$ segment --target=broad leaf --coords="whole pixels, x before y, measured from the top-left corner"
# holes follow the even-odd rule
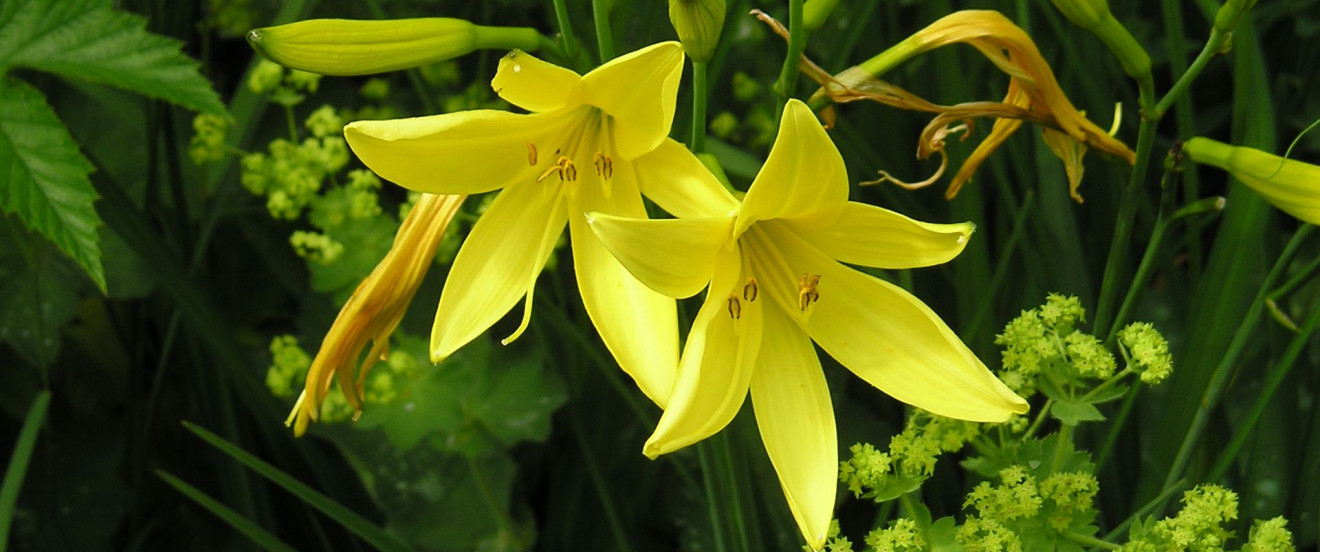
[[[22,82],[8,78],[0,78],[0,210],[15,214],[30,228],[45,236],[83,267],[102,291],[106,290],[97,230],[101,220],[92,206],[97,197],[88,177],[93,167],[79,152],[77,145],[38,91]]]
[[[207,80],[199,74],[197,63],[180,52],[180,44],[174,40],[147,32],[144,18],[113,9],[109,0],[27,0],[0,3],[0,75],[15,67],[25,67],[58,74],[65,77],[107,84],[209,113],[224,114],[225,108]]]

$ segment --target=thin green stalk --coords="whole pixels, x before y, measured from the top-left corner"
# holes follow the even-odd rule
[[[1123,547],[1118,545],[1090,536],[1074,532],[1069,530],[1062,533],[1064,537],[1078,544],[1095,548],[1100,548],[1108,550],[1119,550]]]
[[[1183,479],[1175,482],[1175,484],[1161,492],[1158,496],[1145,504],[1103,537],[1102,540],[1107,541],[1112,541],[1127,532],[1129,526],[1134,522],[1146,516],[1175,493],[1180,490],[1187,484],[1187,480]]]
[[[1166,173],[1166,181],[1162,187],[1159,213],[1144,253],[1121,305],[1108,329],[1099,325],[1094,327],[1104,333],[1106,343],[1112,342],[1119,328],[1127,318],[1142,290],[1143,291],[1153,269],[1167,229],[1170,223],[1169,214],[1175,194],[1175,183],[1167,181],[1170,173]]]
[[[1155,106],[1151,115],[1158,119],[1172,106],[1190,86],[1192,82],[1196,79],[1213,57],[1221,53],[1227,36],[1216,29],[1212,29],[1209,38],[1198,56],[1178,80]]]
[[[721,468],[720,476],[727,483],[725,491],[730,501],[727,509],[729,521],[735,533],[737,549],[743,552],[747,552],[751,550],[746,529],[741,501],[741,495],[738,491],[737,479],[735,469],[737,464],[734,460],[730,443],[729,432],[725,431],[711,438],[716,441],[718,460]]]
[[[9,541],[8,536],[15,508],[32,454],[51,399],[51,394],[47,389],[38,393],[28,411],[11,455],[0,490],[0,552],[4,549]]]
[[[707,509],[715,543],[715,551],[720,552],[727,552],[723,527],[719,513],[718,498],[713,479],[716,475],[711,449],[713,445],[708,441],[696,444],[706,499]]]
[[[775,86],[779,94],[777,116],[781,114],[787,99],[791,97],[796,83],[801,56],[805,48],[806,33],[803,21],[803,8],[804,0],[789,0],[789,33],[788,50],[777,82]]]
[[[617,509],[609,492],[609,488],[598,462],[592,453],[584,436],[585,430],[581,415],[577,409],[571,406],[568,408],[573,426],[572,435],[583,460],[584,466],[601,502],[602,509],[605,513],[607,525],[615,542],[616,549],[622,551],[630,551],[631,547],[622,523],[617,514]]]
[[[1065,423],[1061,425],[1050,469],[1050,473],[1058,473],[1062,465],[1066,453],[1066,449],[1071,448],[1072,442],[1072,434],[1075,426]]]
[[[693,86],[692,90],[693,98],[692,123],[690,149],[693,153],[704,153],[707,126],[706,121],[706,111],[708,91],[707,76],[707,63],[694,60],[692,64],[693,70]]]
[[[592,0],[593,17],[600,59],[602,64],[615,57],[613,36],[609,20],[609,16],[612,0]]]
[[[1048,399],[1038,413],[1036,418],[1023,435],[1023,440],[1033,437],[1042,425],[1044,421],[1048,416],[1048,412],[1054,403],[1054,399]]]
[[[994,271],[982,300],[962,335],[978,335],[988,319],[996,298],[1000,296],[999,290],[1003,289],[1003,283],[1010,267],[1014,266],[1011,261],[1025,232],[1028,216],[1032,211],[1034,204],[1034,190],[1028,189],[1024,195],[1017,214],[1014,219],[1012,229],[1001,252],[998,253],[999,262]]]
[[[275,552],[296,552],[295,548],[282,541],[256,523],[240,514],[194,486],[163,470],[157,469],[156,473],[161,479],[200,506],[218,517],[235,530],[247,537],[255,544],[268,551]]]
[[[1139,379],[1128,392],[1118,413],[1111,421],[1105,438],[1097,453],[1095,462],[1097,470],[1105,464],[1113,450],[1119,436],[1134,408],[1142,387],[1142,383]]]
[[[1108,328],[1111,322],[1111,311],[1117,289],[1119,276],[1131,238],[1132,229],[1135,218],[1137,203],[1141,197],[1142,186],[1149,162],[1157,120],[1143,118],[1139,130],[1136,159],[1129,181],[1121,201],[1102,281],[1101,290],[1096,309],[1095,328]],[[1142,87],[1142,105],[1148,105],[1146,87]]]
[[[1212,409],[1229,377],[1232,367],[1250,339],[1264,309],[1264,297],[1285,269],[1296,251],[1315,227],[1311,225],[1303,225],[1293,236],[1260,287],[1226,352],[1217,366],[1201,398],[1200,405],[1195,414],[1161,489],[1167,490],[1180,478],[1200,437]]]
[[[1259,393],[1246,420],[1237,428],[1231,441],[1218,455],[1218,459],[1211,469],[1207,481],[1217,481],[1222,477],[1236,458],[1280,386],[1306,347],[1320,322],[1320,305],[1314,305],[1302,328],[1294,337],[1283,355],[1271,371],[1264,387]]]
[[[565,0],[553,0],[553,4],[563,44],[563,51],[567,59],[572,61],[577,59],[576,42],[572,29],[571,22],[566,5]]]

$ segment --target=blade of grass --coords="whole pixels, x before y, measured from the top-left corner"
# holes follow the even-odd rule
[[[288,491],[310,506],[322,512],[365,541],[380,550],[389,552],[413,550],[410,546],[371,522],[319,492],[304,484],[280,470],[207,430],[184,420],[182,423],[185,428],[222,452],[256,472],[263,477]]]
[[[156,470],[156,474],[168,484],[202,507],[218,517],[227,524],[248,538],[255,544],[268,551],[283,552],[294,552],[296,549],[285,543],[249,519],[236,512],[195,487],[163,470]]]
[[[0,552],[6,549],[8,542],[8,535],[14,511],[41,426],[45,419],[51,396],[49,390],[42,390],[36,397],[28,412],[12,453],[3,481],[0,485]]]

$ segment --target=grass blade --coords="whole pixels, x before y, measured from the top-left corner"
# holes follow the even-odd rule
[[[42,422],[44,422],[51,395],[48,390],[42,390],[36,397],[27,415],[14,449],[0,489],[0,551],[5,550],[9,541],[8,535],[15,507]]]
[[[168,484],[204,508],[247,537],[254,543],[266,550],[276,552],[294,552],[296,549],[283,542],[251,520],[241,515],[190,484],[163,470],[156,470],[157,475]]]
[[[412,547],[382,529],[371,522],[271,465],[205,429],[184,420],[183,425],[188,430],[227,455],[245,465],[265,478],[295,495],[304,502],[328,516],[377,549],[388,552],[411,551]]]

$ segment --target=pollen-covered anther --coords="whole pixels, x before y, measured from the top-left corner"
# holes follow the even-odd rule
[[[757,281],[754,277],[748,277],[743,288],[743,298],[749,302],[755,301],[759,292]]]
[[[806,311],[811,304],[819,300],[819,294],[816,288],[822,275],[816,274],[808,274],[804,273],[799,279],[798,286],[798,300],[800,311]]]
[[[612,159],[600,152],[596,152],[593,158],[593,163],[596,169],[596,174],[606,179],[610,179],[612,175]]]
[[[528,154],[528,162],[530,166],[536,166],[538,158],[537,155],[537,149],[533,142],[527,142],[526,146]]]
[[[727,299],[727,309],[732,319],[737,320],[741,318],[741,303],[737,295],[734,294],[730,294]]]
[[[539,175],[536,181],[541,182],[547,178],[552,174],[557,174],[561,181],[575,181],[577,178],[577,169],[570,159],[565,156],[560,156],[554,164]]]

